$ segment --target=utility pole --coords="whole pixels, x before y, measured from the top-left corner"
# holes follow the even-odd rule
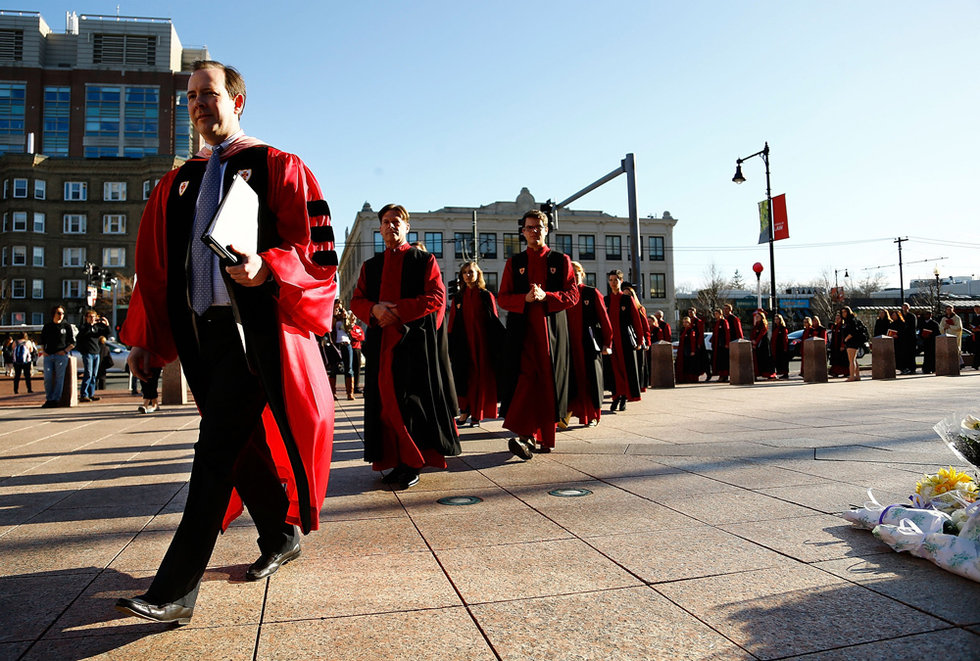
[[[480,254],[480,248],[478,240],[478,231],[477,210],[472,210],[472,229],[474,252],[473,261],[477,263],[479,262]]]
[[[902,242],[908,241],[908,237],[899,237],[893,242],[898,244],[898,262],[900,278],[900,297],[901,305],[904,306],[905,302],[904,287],[902,253]]]

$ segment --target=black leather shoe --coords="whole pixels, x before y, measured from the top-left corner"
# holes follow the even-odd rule
[[[516,438],[511,438],[508,442],[508,448],[514,455],[524,460],[528,460],[532,459],[533,455],[528,447],[520,440]]]
[[[298,540],[294,546],[285,551],[277,553],[263,553],[256,562],[251,565],[246,571],[246,580],[251,581],[259,580],[267,577],[273,574],[282,566],[295,559],[301,555],[301,547]]]
[[[420,479],[420,474],[417,469],[411,469],[410,468],[402,472],[400,481],[398,483],[399,490],[405,490],[417,484]]]
[[[381,483],[388,485],[397,483],[401,480],[405,466],[403,465],[399,465],[394,468],[386,475],[381,478]]]
[[[155,622],[166,623],[173,623],[179,626],[189,624],[194,609],[174,603],[153,604],[141,597],[118,599],[115,605],[115,609],[124,614],[138,617]]]

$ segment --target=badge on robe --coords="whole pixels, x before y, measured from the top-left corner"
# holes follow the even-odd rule
[[[248,182],[252,174],[252,169],[242,169],[244,170],[239,170],[237,174],[246,182]]]
[[[518,269],[519,273],[519,274],[523,275],[525,273],[525,269],[526,268],[522,267]]]
[[[550,273],[553,274],[555,274],[557,270],[556,267],[551,267],[550,269]]]
[[[189,184],[189,181],[185,181],[180,183],[178,191],[178,196],[182,196],[186,190]]]
[[[584,305],[590,305],[592,300],[586,299],[582,301]]]

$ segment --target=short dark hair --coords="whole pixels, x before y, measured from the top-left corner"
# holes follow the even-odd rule
[[[229,66],[217,61],[209,60],[195,60],[192,65],[192,71],[197,71],[211,69],[218,69],[223,71],[225,78],[225,88],[229,95],[234,98],[241,94],[245,99],[247,97],[245,81],[239,71],[233,67]]]
[[[624,280],[624,276],[623,271],[618,269],[614,269],[607,274],[607,277],[611,276],[615,276],[619,278],[620,280]]]
[[[396,211],[406,223],[410,222],[410,217],[409,213],[402,205],[394,204],[386,204],[377,214],[380,222],[385,214],[390,211]]]
[[[58,304],[53,306],[50,310],[50,314],[53,315],[59,310],[61,310],[63,314],[67,311],[66,310],[64,306],[60,304]]]

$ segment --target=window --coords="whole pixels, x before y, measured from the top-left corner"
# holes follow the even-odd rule
[[[519,233],[503,233],[503,257],[506,259],[520,252],[521,252],[521,241]]]
[[[0,83],[0,153],[23,153],[25,149],[24,139],[25,123],[25,111],[26,83],[6,83]]]
[[[34,198],[40,200],[46,199],[46,180],[35,180],[34,185]]]
[[[424,232],[424,243],[426,244],[427,248],[436,258],[443,258],[443,237],[442,232]]]
[[[46,86],[44,90],[44,97],[42,135],[42,152],[50,156],[68,156],[69,151],[70,103],[70,88],[66,86]]]
[[[103,234],[126,234],[126,216],[123,214],[108,214],[103,216]]]
[[[62,291],[62,296],[67,299],[76,298],[84,298],[86,291],[85,281],[82,279],[66,279],[62,281],[63,286]]]
[[[188,110],[186,90],[178,90],[175,95],[174,130],[175,141],[174,150],[176,155],[182,158],[187,159],[193,156],[193,140],[194,130],[190,120],[190,116]]]
[[[67,267],[83,267],[86,260],[86,251],[85,247],[65,247],[63,250],[63,255],[62,266]]]
[[[159,103],[159,88],[154,86],[141,87],[135,86],[113,86],[86,84],[84,150],[85,157],[99,157],[114,156],[137,157],[156,154],[158,147]]]
[[[67,234],[84,234],[87,230],[87,216],[84,214],[65,214],[63,221],[63,232]]]
[[[418,241],[418,233],[415,231],[411,231],[406,234],[406,242],[410,244]]]
[[[34,299],[44,299],[44,279],[32,279],[32,292],[31,297]]]
[[[662,273],[652,273],[650,276],[650,294],[651,298],[657,298],[662,299],[667,297],[666,292],[666,276]]]
[[[608,235],[605,237],[606,259],[609,260],[622,260],[622,237],[618,235]]]
[[[454,255],[456,259],[470,259],[474,256],[473,243],[473,237],[472,233],[460,232],[454,232]]]
[[[585,274],[585,284],[591,287],[597,287],[596,283],[597,281],[595,272],[589,272]]]
[[[44,312],[32,312],[31,315],[32,322],[31,320],[32,325],[40,325],[45,323]]]
[[[498,287],[498,276],[497,272],[484,272],[484,279],[488,290],[496,294]]]
[[[493,259],[497,259],[497,238],[496,233],[479,233],[479,249],[481,258]]]
[[[45,250],[43,246],[34,246],[32,253],[32,266],[37,267],[44,267]]]
[[[143,183],[143,200],[148,200],[153,186],[151,180],[145,180]]]
[[[380,232],[374,232],[373,238],[374,248],[374,253],[377,254],[384,252],[385,246],[383,238]]]
[[[87,200],[87,182],[67,181],[64,184],[64,201],[83,201]]]
[[[26,266],[27,260],[27,246],[11,246],[11,266]]]
[[[126,182],[104,182],[103,200],[108,201],[126,201],[127,186]]]
[[[34,212],[33,217],[33,231],[36,233],[45,233],[45,222],[46,220],[44,212]]]
[[[27,212],[12,212],[12,230],[15,232],[27,232]]]
[[[11,296],[15,299],[22,299],[26,298],[26,279],[11,279]]]
[[[125,267],[126,263],[126,249],[123,247],[109,247],[103,248],[102,255],[102,262],[103,267]]]
[[[13,178],[13,197],[15,198],[26,199],[28,195],[28,180],[25,178]]]
[[[664,261],[664,237],[660,236],[651,236],[649,239],[649,259],[653,261]]]
[[[8,247],[3,245],[2,250],[2,259],[0,259],[0,266],[6,267],[8,264]]]
[[[568,234],[555,234],[551,242],[553,243],[552,248],[557,251],[569,256],[571,259],[572,255],[572,235]]]
[[[579,235],[579,260],[595,260],[595,239],[594,235]]]

